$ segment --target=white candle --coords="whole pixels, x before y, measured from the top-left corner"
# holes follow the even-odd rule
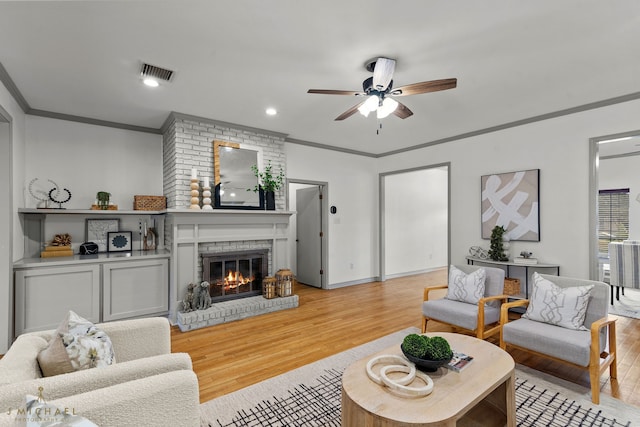
[[[209,177],[205,177],[204,180],[204,187],[206,188],[210,188]]]
[[[196,179],[197,177],[197,170],[196,168],[192,168],[191,173],[191,177],[192,179]]]

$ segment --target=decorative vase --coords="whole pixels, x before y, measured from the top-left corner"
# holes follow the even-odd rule
[[[275,192],[271,191],[267,191],[265,192],[266,206],[266,210],[274,210],[276,209],[275,202]]]
[[[191,191],[190,193],[191,197],[190,202],[190,209],[195,210],[199,210],[201,209],[199,203],[200,202],[199,197],[200,193],[199,188],[199,182],[197,178],[192,178],[191,180],[190,187]]]
[[[202,210],[211,210],[213,209],[211,205],[212,200],[211,199],[211,188],[205,184],[203,188],[202,197]]]

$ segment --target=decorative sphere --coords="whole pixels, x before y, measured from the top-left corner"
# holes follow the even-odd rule
[[[199,198],[197,197],[192,197],[191,199],[191,203],[192,205],[196,204],[195,205],[199,204]]]
[[[204,198],[210,198],[211,196],[211,192],[208,190],[204,190],[202,194]]]
[[[203,204],[205,204],[210,205],[211,203],[211,199],[207,197],[206,197],[202,199]]]
[[[191,190],[191,197],[198,197],[199,195],[199,191],[197,190]]]
[[[199,188],[199,184],[196,182],[192,182],[190,185],[191,190],[198,190]]]

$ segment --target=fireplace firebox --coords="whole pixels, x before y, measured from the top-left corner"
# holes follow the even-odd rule
[[[210,283],[210,293],[212,302],[255,296],[262,294],[262,279],[268,275],[268,250],[252,250],[246,251],[215,253],[202,253],[202,270],[203,276],[202,280]]]

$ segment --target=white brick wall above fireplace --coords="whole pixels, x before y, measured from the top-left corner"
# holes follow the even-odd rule
[[[170,209],[167,216],[166,227],[166,242],[172,253],[170,269],[170,315],[174,322],[189,283],[201,282],[200,248],[212,245],[227,246],[234,251],[240,246],[251,246],[253,241],[259,246],[264,246],[264,242],[270,242],[269,275],[274,275],[277,270],[291,267],[287,265],[289,258],[288,248],[289,232],[289,220],[292,213],[283,211],[231,210],[194,211],[186,209]]]

